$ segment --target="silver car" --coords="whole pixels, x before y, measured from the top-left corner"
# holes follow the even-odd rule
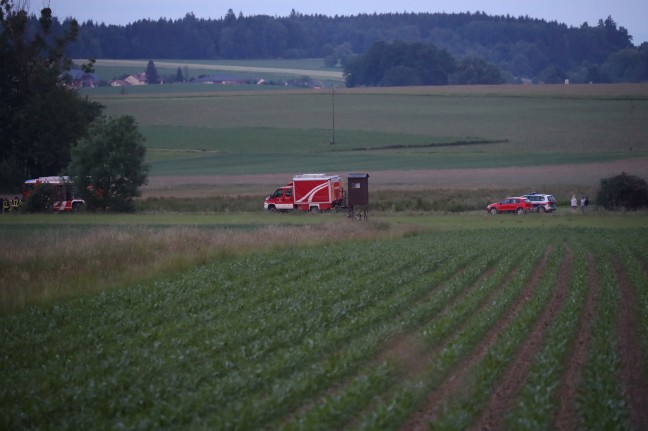
[[[545,212],[549,213],[557,210],[556,201],[553,195],[537,193],[533,192],[523,196],[530,200],[533,206],[535,212]]]

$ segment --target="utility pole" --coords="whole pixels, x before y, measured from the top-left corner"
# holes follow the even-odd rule
[[[335,93],[335,83],[333,83],[332,86],[332,140],[329,144],[335,144]]]

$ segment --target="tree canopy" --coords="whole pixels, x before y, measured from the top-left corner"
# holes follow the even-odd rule
[[[131,116],[122,116],[115,118],[101,117],[93,123],[87,136],[81,139],[77,147],[73,150],[69,173],[74,180],[80,194],[86,201],[89,210],[133,211],[133,198],[139,196],[139,187],[147,182],[149,166],[144,163],[146,149],[144,145],[145,139],[138,129],[135,119]]]
[[[78,23],[73,20],[67,22],[65,27],[55,32],[56,21],[50,8],[42,9],[38,20],[29,16],[25,10],[16,6],[12,0],[0,0],[0,137],[0,185],[7,190],[16,188],[25,178],[58,174],[70,162],[70,151],[76,141],[86,133],[89,124],[100,114],[103,107],[82,97],[74,90],[68,72],[73,64],[65,52],[65,47],[75,40],[78,34]]]
[[[482,59],[474,57],[467,57],[458,61],[444,49],[438,49],[432,45],[397,41],[390,44],[383,42],[378,42],[371,47],[366,54],[355,57],[344,68],[345,83],[348,87],[363,86],[394,86],[464,84],[498,84],[504,82],[501,72],[496,66],[489,64]]]
[[[602,179],[600,183],[600,187],[596,199],[597,205],[607,209],[615,210],[620,209],[636,210],[642,208],[648,207],[648,185],[645,180],[634,175],[629,175],[624,172],[619,175],[608,178]]]

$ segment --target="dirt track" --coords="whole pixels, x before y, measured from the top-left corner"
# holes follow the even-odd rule
[[[624,172],[642,177],[648,176],[648,159],[631,159],[607,162],[570,165],[556,165],[546,166],[473,169],[423,170],[399,171],[380,171],[370,172],[371,187],[384,188],[403,188],[410,189],[434,187],[439,188],[477,189],[482,188],[505,188],[509,187],[540,188],[544,186],[569,185],[588,187],[597,187],[600,179]],[[228,186],[232,185],[274,187],[288,181],[294,173],[278,173],[274,174],[240,175],[154,176],[149,178],[149,185],[143,189],[145,196],[153,196],[169,190],[187,188],[187,186]],[[344,171],[338,174],[345,175]]]

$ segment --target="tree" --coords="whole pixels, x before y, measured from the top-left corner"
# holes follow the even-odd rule
[[[558,67],[553,65],[546,68],[540,72],[539,77],[540,81],[549,84],[557,84],[564,83],[566,78],[566,74]]]
[[[347,87],[360,85],[371,86],[398,85],[444,85],[448,83],[448,77],[456,68],[456,61],[446,50],[438,49],[434,46],[420,43],[408,43],[400,41],[396,41],[390,44],[383,42],[377,42],[363,55],[357,57],[347,63],[344,68],[344,74]]]
[[[177,70],[175,78],[175,82],[184,82],[185,80],[182,71],[180,67],[178,67]]]
[[[144,163],[146,149],[144,145],[145,139],[138,129],[135,119],[130,116],[122,116],[115,118],[101,117],[92,124],[89,135],[81,140],[72,153],[72,161],[69,168],[69,173],[90,210],[130,211],[134,209],[133,198],[140,195],[139,187],[147,182],[149,166]]]
[[[642,55],[642,50],[634,48],[626,48],[610,55],[604,64],[602,68],[605,73],[616,81],[625,82],[640,82],[648,79],[648,69],[645,55]]]
[[[596,199],[598,205],[604,208],[614,210],[622,208],[631,210],[635,210],[648,206],[648,186],[645,180],[636,176],[627,174],[624,172],[619,175],[601,180],[599,189]]]
[[[483,84],[500,84],[505,82],[500,70],[496,66],[489,64],[481,58],[473,57],[466,57],[458,63],[456,72],[451,77],[450,82],[453,84],[468,85]]]
[[[397,65],[386,70],[383,76],[382,84],[386,86],[411,86],[420,85],[421,81],[416,72],[412,67],[401,65]]]
[[[29,17],[22,3],[11,0],[0,0],[0,184],[7,190],[17,188],[25,178],[58,174],[69,162],[71,149],[79,138],[85,135],[89,125],[101,112],[103,106],[80,96],[71,86],[68,72],[73,64],[65,53],[66,46],[76,39],[78,32],[78,23],[74,20],[69,21],[66,28],[60,32],[54,32],[56,22],[49,7],[42,9],[37,24],[34,17]]]
[[[156,67],[153,61],[149,59],[145,73],[146,78],[146,82],[149,84],[159,84],[160,82],[160,77]]]

